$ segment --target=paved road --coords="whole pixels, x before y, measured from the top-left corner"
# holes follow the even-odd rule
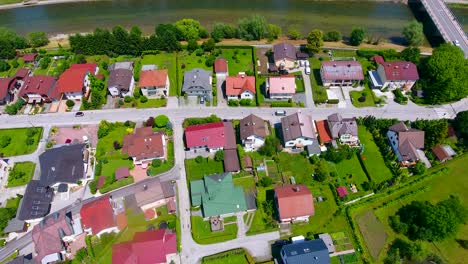
[[[438,28],[442,35],[444,39],[448,42],[452,42],[458,40],[460,44],[460,48],[464,51],[466,59],[468,56],[468,42],[466,34],[463,30],[453,14],[447,6],[442,0],[421,0],[427,11]]]

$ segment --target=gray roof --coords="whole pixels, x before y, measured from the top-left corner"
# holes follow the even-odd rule
[[[40,182],[46,186],[52,186],[57,183],[75,183],[84,177],[84,171],[83,152],[85,148],[85,144],[76,144],[72,145],[67,145],[50,149],[41,154],[39,157],[41,171]]]
[[[31,180],[28,184],[23,198],[22,198],[17,215],[18,220],[27,220],[41,218],[45,216],[49,213],[51,203],[53,199],[54,191],[46,185],[41,184],[41,182],[37,180]]]
[[[162,181],[160,182],[164,197],[166,198],[175,197],[174,185],[169,181]]]
[[[321,154],[321,150],[320,145],[317,139],[312,139],[313,143],[311,145],[307,145],[306,147],[306,151],[307,151],[309,155],[317,155]]]
[[[32,264],[33,262],[32,258],[32,254],[30,254],[25,256],[23,255],[19,256],[13,259],[6,263],[7,264]]]
[[[401,161],[406,161],[411,160],[415,161],[419,159],[419,156],[416,149],[424,149],[425,135],[424,131],[412,128],[408,128],[404,122],[399,122],[388,129],[398,134],[398,150],[400,154]]]
[[[119,69],[133,70],[133,62],[129,62],[131,61],[127,62],[117,62],[113,64],[109,65],[108,70],[109,71],[113,71]]]
[[[110,72],[108,80],[108,87],[114,87],[118,89],[120,91],[128,91],[130,90],[130,86],[133,79],[133,74],[132,70],[126,69],[118,69],[110,71]]]
[[[280,43],[273,46],[273,48],[274,58],[275,62],[279,60],[286,59],[292,60],[296,60],[296,49],[293,44],[287,43]]]
[[[329,253],[334,253],[335,251],[335,247],[332,239],[330,235],[331,234],[325,233],[321,234],[319,234],[319,238],[323,240],[325,244],[328,249]]]
[[[354,136],[358,136],[358,128],[356,120],[356,118],[342,118],[341,114],[336,113],[329,116],[328,117],[328,121],[329,129],[333,138],[336,139],[340,137],[342,135],[350,134]]]
[[[285,264],[302,264],[306,263],[311,264],[330,264],[330,257],[326,246],[322,239],[315,239],[317,240],[312,240],[290,244],[284,246],[281,250],[284,255],[284,260]]]
[[[17,219],[18,218],[14,218],[10,220],[9,220],[7,225],[4,230],[4,233],[19,232],[21,232],[25,230],[25,221]]]
[[[314,128],[311,117],[298,112],[288,116],[282,118],[281,121],[282,126],[283,138],[285,142],[296,139],[300,137],[303,137],[312,139],[316,138]]]
[[[252,114],[240,120],[240,140],[244,140],[248,137],[254,135],[262,138],[266,138],[267,134],[267,130],[265,122],[263,119],[255,115]]]
[[[210,82],[211,72],[200,68],[196,68],[190,71],[185,71],[184,76],[183,86],[182,89],[183,92],[204,90],[207,91],[211,92],[212,90],[211,84]]]

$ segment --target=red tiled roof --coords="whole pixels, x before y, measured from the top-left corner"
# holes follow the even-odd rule
[[[125,212],[121,212],[116,216],[116,220],[117,226],[119,230],[122,230],[126,228],[128,223],[127,220],[126,214]]]
[[[372,57],[371,60],[373,60],[378,64],[383,64],[385,61],[383,57],[379,55],[376,55]]]
[[[410,80],[415,81],[419,79],[419,77],[416,65],[411,62],[399,61],[395,62],[385,62],[381,65],[384,67],[386,79],[389,80]]]
[[[278,209],[281,220],[291,218],[303,216],[314,215],[315,213],[314,206],[313,197],[309,189],[304,185],[290,185],[276,188],[275,187],[275,192],[278,203]]]
[[[31,62],[35,61],[36,57],[37,57],[37,53],[29,53],[22,56],[24,57],[20,58],[25,62]]]
[[[214,63],[214,69],[215,73],[226,73],[228,72],[227,61],[223,58],[217,58]]]
[[[154,208],[150,208],[150,209],[145,210],[144,215],[146,220],[150,220],[154,218],[156,216],[156,212],[155,212]]]
[[[336,189],[336,190],[338,194],[339,197],[342,198],[343,198],[343,197],[348,195],[348,192],[345,186],[341,186]]]
[[[442,145],[438,145],[434,147],[433,146],[432,151],[439,161],[444,161],[451,158],[451,157],[446,151]]]
[[[0,78],[0,99],[7,97],[8,93],[8,92],[14,84],[15,83],[14,80],[16,79],[12,78]]]
[[[231,95],[236,96],[241,95],[244,91],[249,91],[253,94],[255,94],[255,77],[253,76],[248,76],[244,74],[240,74],[236,76],[228,76],[226,79],[226,95],[230,96]]]
[[[329,131],[328,128],[326,120],[321,120],[319,121],[315,121],[317,130],[319,135],[320,143],[322,144],[330,142],[333,140]]]
[[[126,166],[122,167],[121,167],[115,170],[115,176],[116,180],[120,180],[126,178],[130,176],[129,168]]]
[[[56,81],[56,78],[49,76],[40,75],[37,75],[33,76],[29,76],[24,79],[24,82],[20,90],[19,95],[20,96],[24,96],[28,94],[33,94],[46,95],[49,97],[53,98],[52,96]]]
[[[82,64],[72,64],[70,67],[70,69],[75,69],[73,70],[80,69],[85,69],[89,71],[90,71],[90,73],[94,75],[96,73],[97,65],[98,64],[90,63],[86,63]]]
[[[16,72],[14,77],[18,79],[22,79],[29,75],[30,70],[26,68],[20,68],[22,69],[18,69],[17,72]]]
[[[175,254],[177,251],[176,234],[168,233],[165,228],[152,231],[140,232],[135,233],[133,241],[126,242],[114,245],[112,249],[112,264],[133,264],[166,263],[167,261],[166,256],[170,254]]]
[[[161,87],[166,86],[166,84],[168,76],[168,71],[165,69],[161,70],[156,70],[142,71],[140,75],[139,83],[139,87]]]
[[[361,64],[356,61],[324,61],[321,66],[321,70],[322,78],[326,80],[363,80],[364,76]]]
[[[57,99],[62,93],[71,92],[83,92],[84,82],[85,77],[90,71],[86,69],[71,69],[71,68],[64,71],[59,78],[56,84],[53,95]]]
[[[130,157],[134,157],[138,160],[164,157],[163,132],[154,132],[151,127],[143,127],[141,128],[137,128],[134,133],[125,136],[123,142],[122,153],[129,155]]]
[[[109,200],[110,196],[106,195],[96,200],[90,202],[83,205],[80,211],[81,221],[83,228],[86,229],[91,228],[92,234],[96,234],[105,229],[116,226],[116,222],[114,216],[113,209],[111,205]]]
[[[224,146],[226,142],[225,135],[225,131],[223,122],[218,122],[214,123],[210,123],[197,125],[193,125],[186,128],[185,132],[186,142],[187,148],[206,146],[211,149],[222,147]]]

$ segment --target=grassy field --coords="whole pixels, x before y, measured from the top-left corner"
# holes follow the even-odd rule
[[[315,168],[308,159],[300,155],[296,155],[290,154],[283,152],[279,153],[279,168],[282,173],[283,177],[294,176],[295,180],[297,184],[308,184],[313,182],[311,174],[313,173]]]
[[[374,142],[371,133],[363,126],[359,126],[359,130],[358,130],[360,142],[364,145],[364,151],[361,156],[363,160],[363,162],[370,177],[375,183],[379,183],[392,177],[391,172],[385,164],[382,156],[377,146]]]
[[[179,83],[177,81],[177,57],[176,53],[162,53],[154,55],[144,55],[141,61],[141,66],[149,64],[153,64],[157,65],[158,69],[167,69],[169,77],[170,85],[169,96],[177,96],[178,87]]]
[[[300,74],[296,74],[295,77],[296,89],[296,93],[304,93],[305,91],[304,82],[302,78],[302,75]]]
[[[325,103],[328,98],[326,90],[326,88],[322,86],[320,74],[320,72],[321,63],[318,59],[314,58],[310,58],[309,61],[310,61],[311,69],[310,79],[312,88],[313,99],[315,103]]]
[[[148,101],[144,103],[140,102],[140,100],[137,100],[136,103],[136,108],[154,108],[165,107],[167,104],[167,99],[148,99]]]
[[[243,249],[236,249],[232,250],[213,255],[209,256],[203,257],[202,262],[202,264],[254,264],[254,261],[253,261],[251,256]]]
[[[374,96],[373,92],[369,87],[367,84],[363,91],[351,91],[350,93],[350,97],[351,95],[353,105],[357,107],[375,107],[376,105],[374,100]],[[367,99],[363,102],[359,102],[358,99],[362,96],[365,94],[365,99]]]
[[[189,159],[185,160],[185,165],[187,176],[187,180],[189,181],[193,180],[202,179],[204,176],[217,173],[223,173],[224,171],[224,167],[223,162],[219,162],[209,158],[204,158],[203,162],[199,163],[196,162],[195,159]]]
[[[16,162],[12,170],[9,174],[7,187],[14,187],[21,186],[26,184],[31,180],[34,175],[35,168],[36,164],[33,162]],[[22,174],[20,178],[15,179],[12,177],[15,172],[18,173]]]
[[[237,224],[233,224],[225,225],[223,231],[212,232],[210,228],[210,221],[204,221],[201,216],[191,216],[191,222],[192,234],[193,238],[197,243],[202,244],[210,244],[222,242],[234,239],[237,237],[237,231],[238,229]]]
[[[254,68],[253,61],[252,49],[248,49],[226,48],[222,48],[220,57],[225,58],[228,62],[228,66],[229,76],[234,76],[241,72],[253,72]]]
[[[27,132],[28,128],[3,129],[0,130],[0,138],[10,138],[10,143],[4,147],[0,147],[0,153],[5,157],[22,155],[29,154],[33,152],[37,149],[38,143],[42,136],[43,131],[42,127],[35,127],[39,131],[32,137],[34,140],[33,144],[29,145],[26,142],[28,137]]]
[[[247,177],[237,178],[233,179],[233,184],[236,186],[240,186],[247,192],[251,191],[255,191],[255,181],[253,177],[251,176],[245,176]]]
[[[113,176],[115,174],[115,170],[117,169],[125,166],[131,169],[133,166],[132,160],[128,159],[109,159],[107,163],[103,163],[102,167],[102,171],[101,174],[107,177]]]
[[[263,202],[267,200],[267,193],[268,193],[270,197],[273,191],[273,190],[270,188],[257,187],[257,195],[256,199],[257,203],[257,210],[253,213],[255,213],[253,217],[250,229],[248,230],[246,234],[249,235],[253,235],[278,230],[278,226],[269,226],[266,224],[264,219],[267,219],[268,217],[265,213],[262,206],[261,206]]]
[[[260,105],[264,104],[265,98],[265,89],[264,91],[266,81],[266,77],[261,76],[257,76],[256,81],[256,91],[257,101],[259,105]]]
[[[371,254],[374,258],[378,258],[381,251],[384,247],[388,236],[383,225],[377,218],[371,210],[367,210],[361,214],[357,216],[356,220],[369,250]]]
[[[121,150],[115,150],[113,145],[114,141],[118,141],[118,142],[122,143],[124,137],[127,133],[128,128],[122,125],[109,132],[109,134],[104,137],[100,138],[98,141],[96,151],[96,157],[97,159],[104,158],[110,159],[117,158],[122,158]]]
[[[359,192],[355,194],[361,197],[363,189],[362,185],[368,181],[367,177],[362,168],[357,156],[353,156],[350,160],[344,160],[337,164],[329,163],[330,167],[336,171],[337,177],[331,178],[333,182],[342,185],[349,187],[349,184],[355,184]],[[352,195],[352,193],[349,194]]]

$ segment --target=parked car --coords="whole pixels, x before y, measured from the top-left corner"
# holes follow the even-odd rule
[[[305,62],[305,67],[310,67],[310,63],[307,59]]]
[[[75,115],[75,117],[80,117],[84,116],[84,112],[78,111],[80,112],[76,112]]]
[[[453,43],[455,46],[460,47],[460,45],[459,40],[454,40]]]
[[[277,110],[279,111],[275,111],[275,115],[278,116],[286,116],[286,111],[282,110]]]
[[[299,66],[303,67],[305,65],[305,61],[303,60],[299,60]]]
[[[200,104],[204,104],[205,102],[205,98],[204,97],[200,97]]]
[[[310,67],[306,67],[305,70],[305,74],[309,75],[311,71]]]

